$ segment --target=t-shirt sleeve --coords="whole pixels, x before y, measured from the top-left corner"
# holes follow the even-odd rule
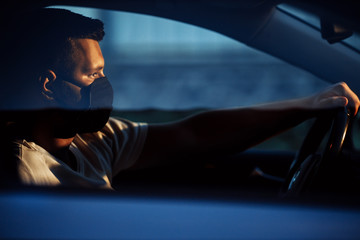
[[[121,171],[130,168],[137,160],[142,152],[146,137],[148,127],[146,123],[137,123],[123,119],[110,118],[109,120],[102,130],[97,132],[78,135],[74,140],[74,145],[77,146],[73,149],[76,154],[84,163],[84,175],[90,175],[96,172],[99,174],[106,174],[111,179]]]
[[[103,128],[102,132],[107,138],[111,140],[111,143],[109,143],[113,152],[113,159],[111,159],[112,171],[113,177],[121,171],[131,167],[136,162],[140,155],[142,151],[145,141],[147,133],[147,123],[137,123],[124,119],[120,119],[110,118],[108,122],[104,128]]]

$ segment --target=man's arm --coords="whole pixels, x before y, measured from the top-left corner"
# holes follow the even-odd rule
[[[309,97],[266,104],[243,108],[236,108],[210,111],[197,114],[180,121],[166,124],[150,125],[146,142],[142,153],[138,161],[132,168],[140,168],[162,164],[170,163],[188,156],[205,153],[228,152],[239,152],[249,148],[281,132],[295,126],[305,120],[318,115],[323,111],[339,107],[348,106],[355,115],[360,104],[358,98],[345,83],[339,83],[318,94]]]

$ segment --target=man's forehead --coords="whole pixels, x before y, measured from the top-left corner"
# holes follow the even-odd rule
[[[81,65],[82,70],[86,71],[99,70],[103,68],[104,66],[104,61],[103,57],[99,43],[95,40],[89,39],[74,39],[75,46],[77,49],[77,55],[76,53],[74,57],[75,62]]]
[[[96,48],[100,48],[98,41],[92,39],[84,38],[75,38],[77,39],[73,39],[73,41],[78,48],[86,50],[84,49],[86,49],[94,47]]]

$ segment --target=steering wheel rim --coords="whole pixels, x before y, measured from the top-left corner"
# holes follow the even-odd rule
[[[336,160],[341,152],[351,117],[349,110],[345,107],[318,116],[305,138],[295,158],[292,163],[287,176],[281,189],[280,195],[283,197],[295,197],[308,190],[310,186],[321,182],[324,173],[328,170],[328,166],[336,164]],[[323,140],[330,130],[330,134],[322,154],[318,154],[317,152]]]

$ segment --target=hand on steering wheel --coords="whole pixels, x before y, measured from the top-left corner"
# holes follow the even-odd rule
[[[305,138],[301,147],[290,168],[290,170],[281,190],[281,195],[287,197],[294,197],[308,190],[312,187],[324,184],[329,174],[328,170],[337,164],[337,160],[342,148],[351,117],[350,113],[346,107],[341,108],[318,117]],[[330,133],[326,145],[321,154],[317,153],[321,143],[327,134],[329,131]]]

